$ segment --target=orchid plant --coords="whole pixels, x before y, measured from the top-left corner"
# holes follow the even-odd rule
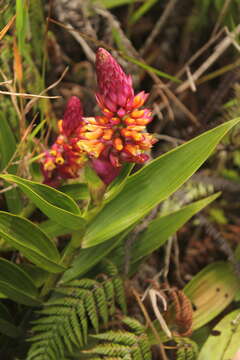
[[[58,134],[53,144],[41,154],[39,160],[44,182],[26,179],[15,174],[14,169],[0,176],[7,183],[14,183],[24,196],[26,207],[19,213],[14,214],[10,211],[0,211],[0,238],[21,254],[16,262],[0,257],[0,292],[2,297],[19,304],[26,315],[20,325],[14,324],[5,306],[0,306],[1,314],[0,325],[4,324],[10,338],[22,340],[22,334],[29,336],[32,343],[26,356],[27,360],[84,359],[152,359],[150,345],[156,342],[151,331],[134,319],[122,315],[127,313],[126,301],[125,280],[129,281],[146,257],[159,248],[189,219],[219,196],[215,194],[163,215],[159,212],[155,218],[151,217],[128,248],[124,244],[136,227],[149,213],[181,187],[198,169],[211,154],[224,136],[239,122],[239,118],[229,121],[150,161],[149,153],[157,138],[148,132],[146,127],[152,120],[152,111],[144,106],[148,96],[143,90],[135,95],[131,76],[126,74],[109,52],[100,47],[96,55],[96,65],[98,88],[96,100],[101,112],[100,116],[85,117],[80,99],[74,96],[69,99],[63,118],[58,121]],[[232,301],[237,290],[238,281],[230,265],[223,263],[210,268],[188,283],[179,295],[192,313],[191,301],[198,305],[199,287],[205,287],[208,298],[208,308],[204,307],[202,300],[191,318],[190,328],[184,330],[173,306],[169,307],[169,318],[161,322],[162,328],[156,327],[162,342],[172,339],[188,334],[209,322]],[[216,271],[222,274],[220,287],[227,288],[228,297],[218,297],[222,301],[215,302]],[[120,327],[126,326],[129,331],[101,331],[111,328],[113,318]],[[37,208],[44,216],[36,223],[34,215]],[[131,174],[133,164],[142,164],[141,169]],[[0,332],[7,332],[0,326]]]

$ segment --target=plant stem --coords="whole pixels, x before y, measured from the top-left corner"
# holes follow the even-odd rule
[[[62,266],[68,267],[70,264],[74,256],[75,251],[80,247],[82,238],[83,238],[84,232],[80,230],[81,231],[75,232],[73,233],[71,239],[65,249],[64,249],[62,257],[60,263],[59,261],[59,265],[64,265]],[[50,292],[57,282],[61,274],[50,274],[45,284],[42,289],[41,293],[41,297],[44,297]]]
[[[35,210],[36,208],[35,204],[34,204],[31,202],[29,202],[22,210],[20,213],[20,216],[27,218],[29,218]]]

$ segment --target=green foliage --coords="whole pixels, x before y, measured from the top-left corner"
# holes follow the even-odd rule
[[[64,270],[64,268],[57,263],[60,261],[60,256],[56,247],[50,239],[35,224],[19,216],[13,215],[6,212],[0,211],[0,235],[15,248],[22,252],[23,255],[38,266],[51,272],[60,272]]]
[[[101,342],[93,348],[84,352],[87,354],[90,354],[94,357],[90,357],[90,359],[103,359],[110,360],[110,358],[119,359],[132,360],[151,360],[152,358],[149,341],[144,328],[139,322],[134,319],[127,317],[122,319],[123,324],[128,325],[129,331],[120,330],[116,331],[110,331],[96,335],[91,336]]]
[[[38,297],[38,293],[37,289],[32,280],[31,277],[18,266],[11,262],[6,259],[0,258],[0,292],[4,294],[7,297],[17,302],[17,303],[24,304],[30,306],[35,306],[40,304]]]
[[[239,280],[231,264],[224,262],[216,262],[207,266],[195,276],[193,278],[184,288],[184,292],[190,299],[195,306],[196,309],[193,315],[193,329],[197,329],[204,325],[213,319],[231,303],[239,289]]]
[[[211,357],[212,360],[216,360],[220,359],[225,360],[232,359],[238,351],[239,349],[240,325],[240,311],[239,309],[232,312],[227,315],[214,327],[213,331],[213,335],[210,335],[201,350],[198,360],[204,360]]]
[[[219,196],[219,194],[216,194],[193,203],[177,211],[164,216],[159,216],[154,220],[149,223],[146,230],[139,234],[138,241],[133,244],[131,251],[132,252],[131,263],[134,264],[154,251],[164,245],[164,243],[168,240],[170,236],[174,235],[179,228],[186,222],[196,213],[198,212],[204,207]]]
[[[211,24],[211,20],[215,23],[219,16],[225,4],[225,0],[195,0],[197,12],[196,11],[197,15],[192,20],[195,26],[199,28],[204,26],[208,26]],[[221,19],[221,25],[227,25],[232,31],[238,22],[239,4],[239,0],[233,0],[228,3],[228,7],[226,8],[224,13]],[[211,9],[212,19],[209,16],[209,12]]]
[[[210,155],[217,144],[230,129],[240,121],[240,117],[236,119],[225,123],[203,134],[167,153],[159,157],[147,165],[142,169],[129,177],[123,190],[111,201],[102,210],[93,220],[89,225],[84,236],[83,243],[83,247],[90,247],[96,245],[109,239],[141,219],[145,215],[154,207],[173,193],[195,172]]]
[[[11,175],[1,175],[0,177],[8,181],[16,183],[21,189],[32,201],[37,206],[51,219],[60,224],[65,224],[66,227],[77,230],[84,226],[84,219],[80,215],[80,210],[78,206],[72,198],[65,194],[53,188],[46,185],[24,179],[17,176]]]
[[[66,282],[84,274],[109,254],[117,245],[121,243],[127,234],[129,233],[130,229],[128,229],[115,237],[101,244],[97,245],[92,248],[82,249],[73,261],[71,266],[63,275],[61,281]]]
[[[198,358],[198,353],[199,353],[197,344],[195,342],[188,338],[180,337],[175,337],[174,340],[176,342],[177,346],[176,356],[176,360],[197,360]]]
[[[109,8],[109,9],[124,5],[129,4],[131,4],[133,0],[100,0],[100,1],[101,4],[107,8]],[[93,3],[97,1],[99,1],[99,0],[91,0]]]
[[[130,23],[133,24],[142,18],[157,2],[159,0],[147,0],[149,1],[145,1],[132,15],[130,19]]]
[[[8,164],[16,150],[16,140],[13,129],[11,127],[11,121],[14,115],[9,112],[7,105],[2,114],[0,111],[0,166],[1,172]],[[18,189],[14,188],[4,194],[7,202],[8,209],[12,212],[17,214],[21,211],[22,205]],[[8,173],[16,173],[17,169],[16,165],[8,166]],[[9,104],[7,101],[6,105]]]
[[[181,80],[180,80],[176,77],[169,74],[165,73],[161,71],[160,70],[148,65],[143,62],[136,59],[132,57],[130,57],[126,55],[122,56],[131,63],[135,64],[141,68],[151,73],[157,74],[160,78],[163,78],[168,79],[176,83],[181,83]]]
[[[75,347],[80,348],[87,344],[89,331],[92,328],[99,333],[100,323],[106,326],[110,318],[115,312],[115,306],[119,305],[123,312],[126,312],[125,298],[122,280],[119,276],[115,267],[109,263],[103,264],[104,273],[101,280],[86,279],[74,280],[55,289],[51,297],[44,305],[43,309],[38,312],[41,317],[35,321],[32,329],[36,334],[30,340],[33,344],[30,349],[27,360],[59,359],[63,359],[65,352],[72,353]]]
[[[15,325],[13,319],[8,310],[7,307],[0,303],[0,333],[1,333],[13,338],[16,338],[20,336],[20,331]]]

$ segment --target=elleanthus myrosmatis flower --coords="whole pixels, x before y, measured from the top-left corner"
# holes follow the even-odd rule
[[[50,150],[45,151],[42,161],[42,170],[45,178],[44,182],[53,186],[57,186],[61,181],[61,179],[76,178],[87,159],[91,161],[93,167],[102,180],[108,185],[119,173],[123,164],[127,162],[140,163],[144,163],[149,158],[145,151],[149,150],[156,141],[153,135],[149,134],[146,129],[146,125],[152,120],[152,114],[150,110],[146,108],[142,108],[148,96],[143,90],[135,96],[132,84],[132,79],[130,75],[126,75],[116,60],[105,50],[101,48],[97,50],[96,59],[96,64],[98,87],[98,92],[96,95],[97,102],[102,112],[102,116],[92,117],[84,117],[80,100],[76,97],[72,97],[68,102],[63,119],[58,122],[59,132],[60,133]]]
[[[81,125],[83,112],[81,102],[77,97],[73,96],[69,100],[67,104],[63,119],[58,122],[59,135],[54,143],[49,150],[45,151],[44,155],[41,161],[41,166],[44,177],[44,183],[53,186],[58,186],[63,179],[75,178],[79,176],[79,172],[87,159],[85,152],[81,150],[77,144],[79,140],[78,133],[78,129]]]
[[[150,110],[141,108],[149,95],[143,91],[134,96],[134,91],[132,85],[132,80],[130,75],[126,75],[120,66],[112,56],[105,50],[101,48],[97,50],[96,61],[96,65],[98,85],[98,91],[96,98],[103,115],[89,118],[83,118],[83,126],[79,128],[81,140],[78,143],[79,147],[84,150],[93,158],[99,159],[97,163],[93,161],[93,165],[95,169],[106,183],[111,182],[103,176],[103,172],[104,164],[106,164],[106,173],[109,172],[109,166],[119,170],[124,162],[144,163],[149,158],[145,151],[150,149],[156,141],[153,135],[149,134],[146,129],[146,125],[152,120],[152,114]]]

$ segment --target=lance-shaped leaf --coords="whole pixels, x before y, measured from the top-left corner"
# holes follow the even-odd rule
[[[0,292],[4,294],[4,295],[18,303],[32,306],[41,304],[37,297],[38,293],[37,289],[30,277],[18,266],[5,259],[0,258]]]
[[[20,336],[21,335],[21,331],[14,325],[13,320],[13,319],[8,311],[8,310],[1,302],[0,304],[0,333],[1,333],[10,337],[15,338]]]
[[[64,268],[57,263],[60,261],[60,255],[55,245],[40,228],[28,220],[19,216],[13,215],[6,212],[0,211],[0,235],[13,246],[20,251],[24,256],[37,265],[42,268],[50,272],[56,273],[64,270]]]
[[[193,329],[196,330],[210,321],[226,308],[233,300],[240,287],[239,279],[234,272],[231,264],[224,262],[217,262],[207,266],[194,277],[184,288],[184,292],[190,299],[193,305],[194,310],[193,319]]]
[[[115,237],[103,243],[91,248],[85,249],[81,249],[79,254],[74,260],[72,265],[63,275],[61,282],[67,282],[73,279],[82,275],[103,259],[108,254],[121,242],[130,230],[129,228],[123,232]]]
[[[206,198],[195,202],[165,216],[160,217],[152,221],[148,226],[146,230],[142,233],[137,241],[133,245],[131,250],[132,254],[131,262],[135,263],[144,257],[150,254],[155,250],[164,244],[170,236],[171,236],[188,221],[191,217],[213,201],[219,196],[219,192]]]
[[[198,360],[207,360],[205,359],[217,360],[222,359],[220,360],[238,359],[234,357],[240,349],[240,311],[239,309],[232,312],[226,316],[214,327],[212,336],[211,334],[203,346],[199,355]]]
[[[16,142],[13,131],[10,126],[9,123],[10,114],[0,113],[0,155],[1,153],[0,162],[0,169],[1,171],[7,166],[13,155],[16,150]],[[20,212],[22,208],[22,204],[18,188],[14,188],[4,193],[7,204],[8,210],[16,214]],[[8,167],[8,173],[16,173],[17,167],[16,165],[12,165]]]
[[[130,173],[134,166],[135,165],[131,163],[127,163],[123,165],[123,166],[120,173],[109,186],[105,194],[104,195],[104,203],[106,203],[113,199],[121,191],[125,185],[128,177]]]
[[[83,243],[83,247],[89,247],[94,246],[109,239],[141,219],[145,215],[156,205],[167,198],[186,182],[188,178],[196,172],[196,171],[211,154],[218,143],[229,130],[240,121],[240,117],[221,125],[201,135],[154,160],[138,172],[130,176],[123,190],[99,212],[89,225],[84,237]]]
[[[61,225],[50,219],[47,220],[43,222],[38,225],[41,230],[43,231],[51,238],[63,235],[69,234],[70,232],[70,230],[62,225]]]
[[[7,181],[16,183],[21,189],[32,201],[37,207],[51,219],[55,221],[60,224],[64,224],[66,228],[67,227],[71,229],[77,230],[83,227],[85,223],[84,219],[80,215],[80,211],[78,206],[71,197],[49,186],[32,181],[24,179],[14,175],[6,174],[8,175],[0,175],[0,177]]]
[[[60,187],[59,190],[64,193],[71,197],[76,201],[81,200],[87,200],[91,197],[90,196],[88,189],[87,184],[83,183],[76,183],[72,184],[67,184]]]

